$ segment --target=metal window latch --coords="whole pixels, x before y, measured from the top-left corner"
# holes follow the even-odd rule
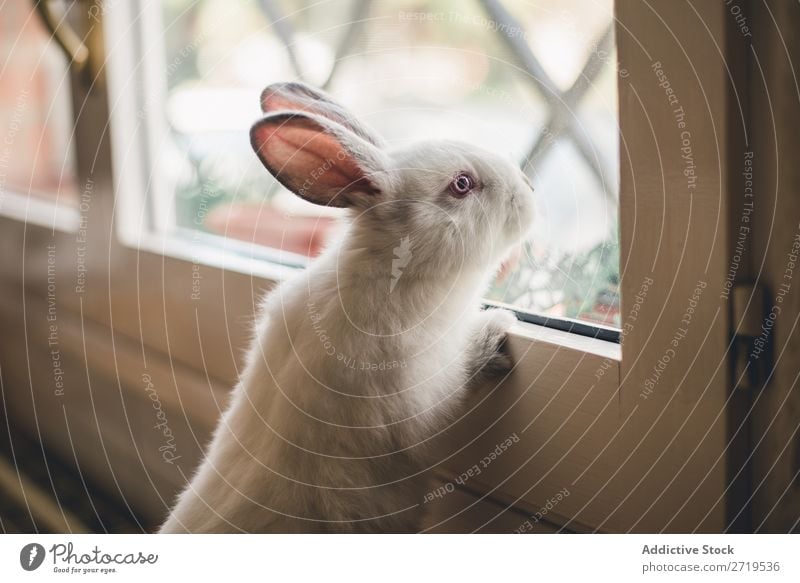
[[[777,314],[763,285],[750,282],[738,282],[733,285],[732,296],[732,315],[731,328],[733,332],[733,344],[734,374],[733,381],[735,389],[752,391],[763,389],[768,383],[772,369],[773,357],[773,335]]]
[[[104,48],[102,28],[102,17],[105,7],[100,0],[83,0],[81,8],[84,12],[87,25],[85,34],[82,38],[69,24],[64,7],[54,6],[51,0],[33,0],[34,5],[43,23],[51,34],[53,39],[63,52],[71,68],[75,73],[80,82],[90,89],[103,86],[104,80],[103,62],[104,58]]]

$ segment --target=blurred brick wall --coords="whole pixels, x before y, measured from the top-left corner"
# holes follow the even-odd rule
[[[30,2],[15,0],[0,6],[0,194],[9,191],[35,194],[52,198],[58,197],[60,202],[74,201],[76,192],[71,148],[72,110],[66,62],[39,19]]]

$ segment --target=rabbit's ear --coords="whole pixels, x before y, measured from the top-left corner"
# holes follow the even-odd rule
[[[347,129],[313,114],[294,112],[283,112],[266,116],[252,126],[250,134],[252,146],[266,168],[285,186],[299,196],[316,204],[339,207],[360,206],[372,203],[381,193],[386,186],[387,177],[385,156],[382,152]]]
[[[261,110],[267,114],[283,111],[302,111],[317,114],[342,125],[377,147],[383,147],[385,142],[376,132],[361,122],[350,112],[331,98],[327,93],[298,82],[286,82],[269,85],[261,94]]]

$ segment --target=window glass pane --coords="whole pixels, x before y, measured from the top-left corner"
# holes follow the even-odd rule
[[[61,204],[76,205],[77,193],[71,144],[73,128],[73,119],[67,63],[52,40],[29,1],[4,2],[0,7],[0,120],[0,211],[4,194],[11,192],[33,195],[55,201]]]
[[[248,128],[259,116],[258,95],[271,82],[300,79],[325,88],[394,143],[435,136],[478,143],[523,163],[536,189],[539,209],[532,235],[494,284],[488,298],[540,313],[618,324],[617,166],[618,160],[616,101],[617,66],[612,33],[612,0],[575,0],[554,2],[410,0],[308,2],[267,0],[230,3],[224,0],[166,0],[163,14],[166,86],[166,116],[172,140],[161,160],[169,160],[167,182],[175,185],[175,227],[195,229],[314,256],[337,227],[337,212],[308,204],[288,193],[262,169],[249,147]]]

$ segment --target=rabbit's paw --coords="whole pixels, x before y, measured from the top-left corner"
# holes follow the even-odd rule
[[[505,346],[508,331],[517,320],[515,315],[510,311],[502,309],[490,309],[481,313],[481,320],[479,325],[475,342],[476,357],[471,362],[475,374],[494,376],[505,374],[513,368],[513,360]]]

